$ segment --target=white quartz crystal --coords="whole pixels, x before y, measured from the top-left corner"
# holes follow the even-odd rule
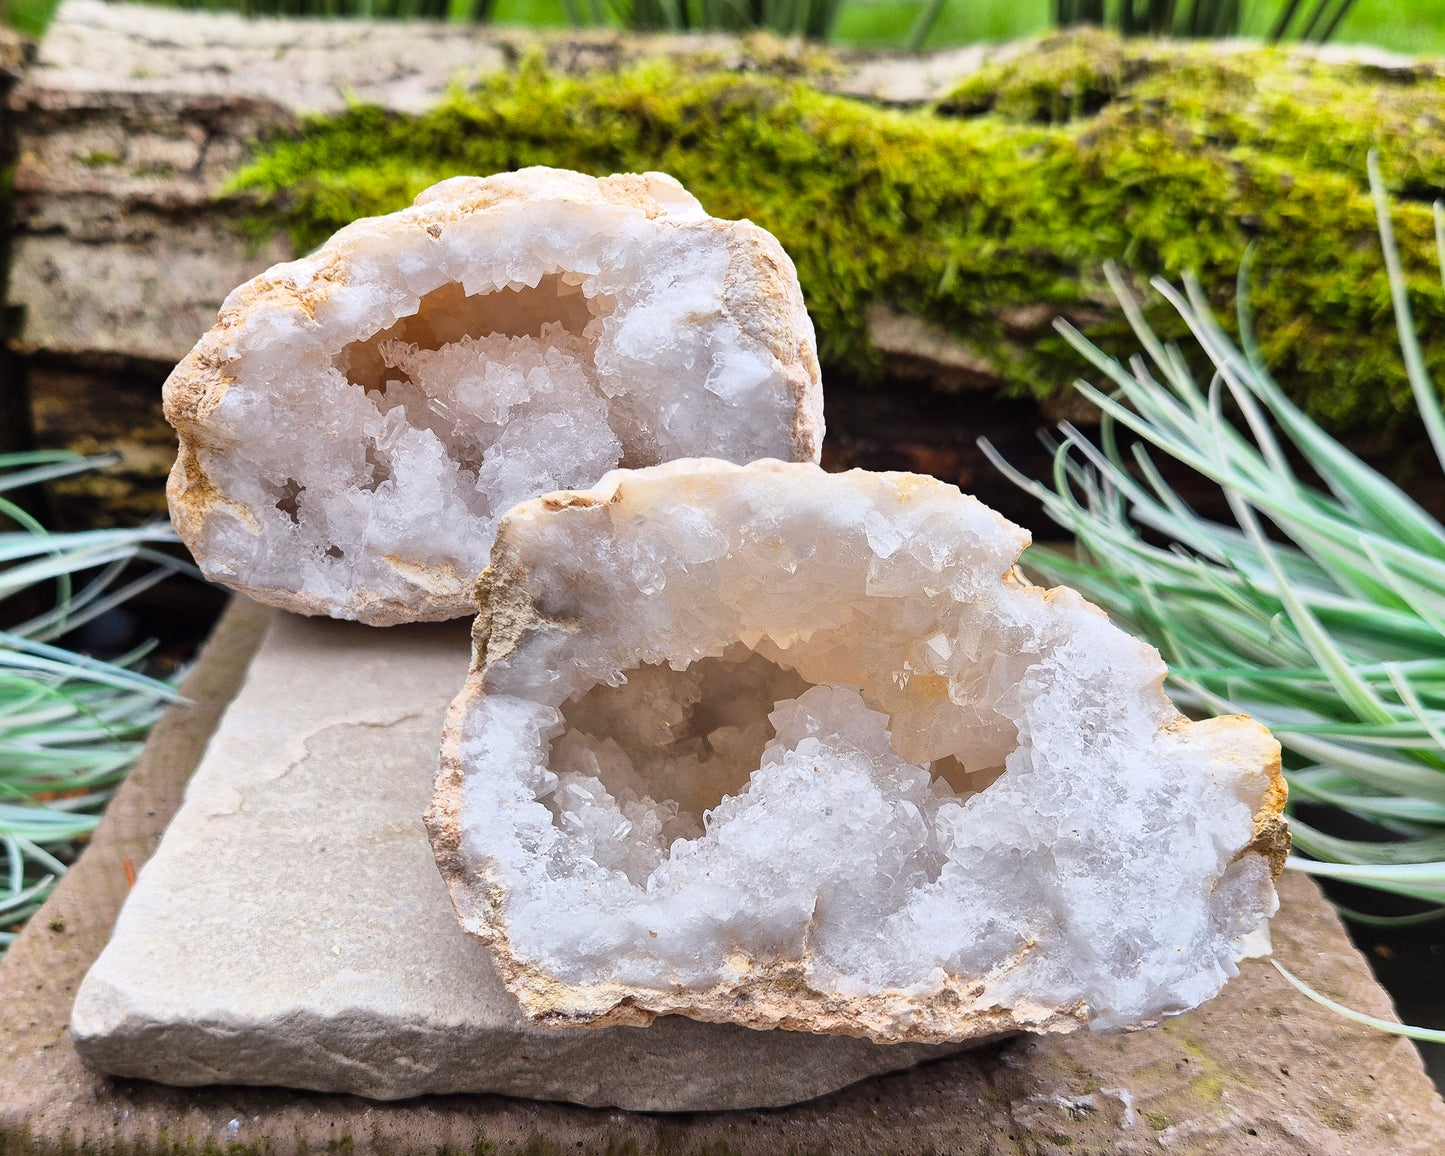
[[[817,461],[822,433],[822,405],[813,335],[792,264],[772,237],[751,223],[713,220],[677,182],[659,173],[598,179],[559,170],[532,169],[486,178],[454,178],[426,191],[404,212],[355,222],[307,258],[274,268],[230,294],[215,325],[166,384],[166,411],[182,440],[169,491],[173,519],[208,577],[285,608],[382,624],[469,613],[472,583],[487,561],[496,521],[513,503],[554,489],[592,485],[607,470],[705,454],[742,462],[765,456]]]
[[[472,675],[451,711],[429,827],[463,925],[489,942],[503,977],[530,1016],[555,1025],[647,1022],[657,1013],[899,1040],[954,1041],[1008,1031],[1131,1027],[1192,1007],[1216,993],[1277,904],[1273,885],[1285,848],[1278,746],[1263,728],[1243,717],[1188,723],[1168,703],[1158,653],[1120,630],[1071,590],[1027,586],[1012,567],[1028,536],[956,488],[911,474],[826,473],[809,464],[687,462],[609,474],[592,490],[531,500],[503,517],[482,591]]]

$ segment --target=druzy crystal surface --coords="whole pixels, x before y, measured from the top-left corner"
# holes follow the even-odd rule
[[[503,518],[482,593],[472,674],[451,712],[429,829],[464,926],[489,942],[503,977],[529,1014],[549,1024],[645,1023],[657,1013],[901,1040],[955,1041],[1007,1031],[1131,1027],[1192,1007],[1217,992],[1277,904],[1273,883],[1284,853],[1278,744],[1246,717],[1187,723],[1163,695],[1160,657],[1070,590],[1030,587],[1012,569],[1027,535],[951,485],[907,474],[827,474],[812,465],[700,461],[609,474],[595,489],[527,502]]]
[[[426,191],[406,211],[352,223],[309,257],[269,270],[228,297],[218,322],[166,382],[166,409],[182,440],[169,491],[173,519],[208,577],[289,609],[385,624],[468,614],[475,575],[486,565],[496,521],[515,502],[555,489],[590,485],[610,469],[705,453],[741,463],[763,456],[816,461],[822,434],[822,404],[812,330],[791,263],[771,235],[748,223],[712,219],[677,182],[659,173],[598,179],[560,170],[530,169],[483,179],[455,178]]]

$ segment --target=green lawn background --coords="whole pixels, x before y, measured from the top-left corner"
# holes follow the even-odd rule
[[[1401,52],[1423,54],[1445,54],[1445,0],[1358,0],[1336,37],[1337,44],[1368,43]],[[1038,32],[1048,27],[1051,0],[948,0],[928,41],[928,47],[941,47],[979,41],[1005,40]],[[868,46],[901,44],[924,4],[924,0],[844,0],[836,36],[837,43]],[[561,0],[497,0],[497,23],[549,27],[566,25]],[[33,35],[43,29],[57,0],[0,0],[0,13],[8,12],[9,22]],[[1244,31],[1251,36],[1266,32],[1280,0],[1245,0]],[[220,7],[230,6],[223,0],[212,0]]]

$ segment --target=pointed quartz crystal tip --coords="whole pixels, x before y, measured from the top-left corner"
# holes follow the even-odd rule
[[[481,583],[472,671],[450,713],[428,830],[463,926],[488,943],[503,979],[532,1018],[550,1025],[645,1024],[659,1013],[896,1041],[956,1042],[1005,1032],[1138,1027],[1206,1001],[1233,974],[1278,905],[1273,884],[1287,847],[1278,743],[1248,717],[1185,721],[1162,692],[1162,660],[1071,590],[1026,586],[1013,568],[1027,534],[952,486],[909,474],[825,473],[814,465],[700,460],[608,474],[593,490],[546,495],[506,514]]]
[[[305,259],[273,267],[228,296],[216,325],[172,373],[165,386],[165,413],[180,434],[180,451],[167,488],[173,521],[207,576],[285,609],[386,625],[471,613],[473,578],[486,565],[496,521],[514,503],[557,488],[590,485],[610,469],[705,454],[742,462],[765,456],[816,462],[824,426],[814,336],[792,263],[772,236],[749,222],[713,219],[675,179],[656,173],[595,178],[561,170],[534,168],[485,178],[455,177],[425,191],[404,211],[354,222]]]

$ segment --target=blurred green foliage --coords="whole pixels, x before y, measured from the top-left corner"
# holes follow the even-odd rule
[[[0,24],[14,28],[30,37],[39,37],[47,26],[54,11],[58,6],[59,0],[0,0]]]
[[[928,48],[990,40],[999,42],[1045,31],[1053,17],[1055,0],[838,0],[832,38],[836,44],[903,47],[922,27]],[[1356,0],[1332,39],[1340,43],[1371,43],[1397,52],[1445,52],[1445,0]],[[497,23],[551,28],[569,23],[569,12],[583,19],[600,10],[605,19],[609,6],[630,0],[482,0],[446,0],[446,19],[464,20],[483,10]],[[0,23],[10,23],[32,35],[40,34],[59,0],[0,0]],[[1239,32],[1244,36],[1267,37],[1288,0],[1240,0]],[[183,6],[230,10],[257,0],[174,0]],[[259,0],[282,6],[276,10],[297,12],[284,4],[314,4],[318,14],[325,14],[322,0]],[[380,16],[383,6],[399,8],[399,0],[371,0]],[[414,0],[414,15],[422,15],[420,5],[430,3],[440,8],[440,0]],[[355,7],[359,0],[333,0],[333,11],[343,5]],[[926,18],[934,4],[938,6],[931,25]],[[1109,13],[1120,0],[1108,0]],[[707,0],[720,5],[729,0]]]
[[[690,31],[700,29],[713,29],[737,32],[765,28],[782,35],[800,35],[816,41],[828,41],[832,35],[841,0],[562,0],[570,23],[576,25],[616,25],[638,31]]]
[[[1402,206],[1398,225],[1410,275],[1420,279],[1422,324],[1445,323],[1438,287],[1428,282],[1433,225],[1426,199],[1445,191],[1445,82],[1429,71],[1385,76],[1369,68],[1293,60],[1273,49],[1229,55],[1090,32],[1050,38],[1038,51],[980,72],[933,111],[887,111],[769,75],[663,65],[575,79],[550,74],[535,62],[414,117],[359,107],[272,142],[236,182],[266,198],[254,228],[286,227],[305,249],[358,215],[394,210],[441,177],[546,164],[596,173],[658,169],[675,174],[719,217],[749,217],[777,235],[797,264],[827,363],[865,378],[878,370],[865,319],[875,301],[942,323],[1003,375],[1015,393],[1052,394],[1070,381],[1078,363],[1047,323],[1056,311],[1073,316],[1093,341],[1113,350],[1128,331],[1101,279],[1104,260],[1172,276],[1193,269],[1228,308],[1239,262],[1250,241],[1257,242],[1255,305],[1268,359],[1309,412],[1335,428],[1363,425],[1388,430],[1414,409],[1391,328],[1389,288],[1376,254],[1373,209],[1363,183],[1366,151],[1376,146]]]
[[[1054,22],[1059,28],[1086,24],[1112,27],[1125,35],[1172,36],[1182,38],[1225,38],[1241,34],[1245,7],[1241,0],[1113,0],[1053,0]],[[1329,41],[1339,29],[1355,0],[1277,0],[1268,38],[1273,43],[1289,37],[1320,44]]]

